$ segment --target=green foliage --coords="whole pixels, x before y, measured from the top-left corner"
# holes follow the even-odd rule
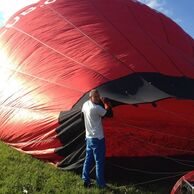
[[[121,193],[122,194],[167,194],[168,192],[163,188],[155,188],[154,192],[149,189],[141,188],[134,187],[133,185],[128,185],[122,186],[115,183],[110,183],[108,184],[110,188],[106,189],[100,189],[95,186],[89,189],[84,189],[80,175],[73,173],[75,172],[62,171],[51,165],[35,159],[28,155],[20,153],[6,145],[0,142],[0,190],[0,194],[67,194],[79,194],[83,193],[90,194],[99,194],[103,193],[112,194],[116,193],[117,194]],[[94,185],[96,183],[93,181]]]

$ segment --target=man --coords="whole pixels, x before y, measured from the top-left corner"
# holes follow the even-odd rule
[[[89,100],[84,103],[82,108],[82,112],[83,112],[86,131],[86,156],[83,168],[82,177],[82,178],[84,182],[84,187],[90,187],[91,184],[90,179],[89,172],[90,174],[90,169],[94,161],[95,161],[96,167],[96,178],[97,184],[100,188],[104,188],[106,185],[104,178],[104,172],[105,150],[105,145],[104,132],[102,124],[101,118],[105,116],[112,117],[112,110],[110,104],[104,100],[101,99],[100,96],[99,92],[96,90],[91,90],[89,94]],[[105,108],[104,108],[99,104],[103,102]]]

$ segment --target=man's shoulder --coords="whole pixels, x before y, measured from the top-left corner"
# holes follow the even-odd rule
[[[82,108],[82,110],[88,107],[89,105],[90,107],[90,103],[88,99],[87,101],[83,103]]]
[[[84,102],[83,105],[84,106],[89,105],[90,101],[88,100]]]

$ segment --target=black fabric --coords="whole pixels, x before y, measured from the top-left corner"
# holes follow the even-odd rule
[[[157,73],[136,73],[117,79],[104,84],[96,88],[100,91],[101,96],[106,97],[111,100],[112,106],[117,106],[121,104],[130,104],[137,105],[143,103],[153,103],[160,100],[168,98],[187,99],[194,100],[194,92],[193,88],[194,84],[194,80],[183,76],[181,77],[176,77],[168,76]],[[88,99],[89,93],[87,93],[72,107],[76,109],[82,106],[83,102]]]
[[[85,130],[84,121],[82,117],[81,110],[79,109],[73,109],[67,112],[62,112],[60,113],[59,122],[61,124],[56,130],[57,134],[58,132],[58,137],[60,140],[64,145],[64,146],[55,150],[56,153],[62,156],[64,156],[64,160],[63,160],[57,165],[66,169],[72,169],[79,168],[82,163],[83,159],[85,155]]]
[[[106,83],[96,88],[100,91],[101,96],[106,97],[111,101],[112,107],[118,106],[122,104],[132,104],[137,107],[141,103],[151,103],[155,107],[157,106],[156,101],[168,98],[186,99],[190,99],[194,100],[194,92],[193,88],[194,84],[194,80],[184,77],[175,77],[165,76],[158,73],[142,73],[136,74],[137,73],[115,80]],[[60,126],[56,130],[57,133],[60,140],[64,146],[60,148],[56,149],[56,153],[62,156],[64,156],[64,160],[58,166],[67,169],[73,169],[80,168],[83,163],[85,155],[85,132],[84,121],[82,117],[81,110],[83,103],[88,99],[89,95],[89,91],[76,103],[70,111],[65,112],[61,112],[59,116],[59,120]],[[112,116],[111,109],[107,114],[107,116]]]

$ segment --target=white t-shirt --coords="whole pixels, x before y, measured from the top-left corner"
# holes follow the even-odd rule
[[[83,104],[82,111],[84,115],[85,126],[86,130],[86,138],[96,138],[100,139],[104,138],[104,132],[102,124],[101,117],[102,117],[106,114],[106,110],[102,107],[99,105],[94,104],[90,99]]]

